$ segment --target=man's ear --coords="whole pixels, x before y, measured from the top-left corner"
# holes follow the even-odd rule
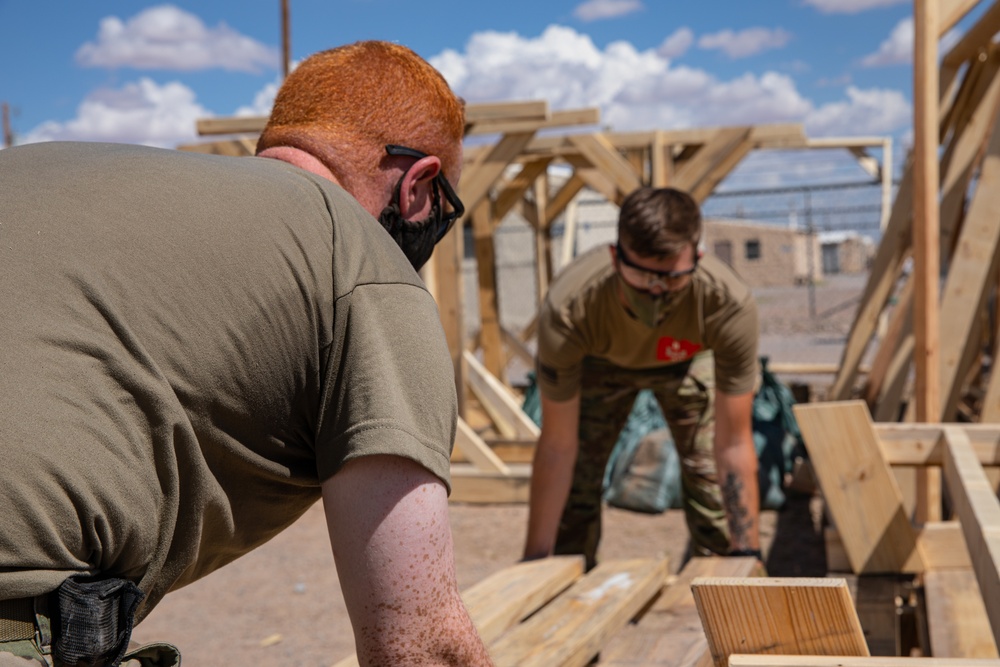
[[[410,167],[403,177],[400,189],[400,212],[404,220],[422,220],[430,215],[434,203],[434,194],[433,179],[441,172],[441,160],[436,156],[430,155],[419,159]]]

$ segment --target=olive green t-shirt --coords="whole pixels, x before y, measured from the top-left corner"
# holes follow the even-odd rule
[[[676,296],[665,318],[653,329],[636,320],[622,303],[617,276],[608,247],[600,246],[583,254],[561,272],[552,283],[540,310],[538,322],[538,384],[543,395],[555,401],[568,400],[580,390],[583,360],[587,357],[598,358],[627,369],[649,369],[684,362],[699,354],[714,354],[716,389],[727,394],[740,394],[753,390],[758,375],[757,354],[759,335],[756,304],[748,287],[726,264],[711,256],[702,257],[688,287]]]
[[[352,459],[384,453],[413,459],[447,483],[456,416],[453,371],[435,303],[391,237],[346,192],[330,182],[282,162],[263,158],[231,158],[122,145],[50,143],[0,150],[0,505],[0,600],[49,592],[71,574],[100,572],[133,579],[148,596],[139,615],[144,616],[168,590],[190,583],[262,544],[289,525],[320,497],[320,484]]]

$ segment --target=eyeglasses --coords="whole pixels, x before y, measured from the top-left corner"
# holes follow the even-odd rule
[[[656,287],[664,290],[668,290],[677,285],[678,280],[695,272],[698,265],[698,254],[694,253],[694,264],[690,268],[677,271],[657,271],[638,265],[627,257],[619,241],[615,246],[617,258],[623,266],[620,271],[627,281],[635,287],[646,290]]]
[[[435,201],[439,196],[439,188],[452,210],[448,212],[441,211],[438,223],[438,230],[435,242],[440,241],[452,227],[457,219],[461,218],[465,211],[465,207],[450,184],[441,171],[432,180]],[[399,145],[390,144],[385,146],[386,153],[393,156],[405,156],[420,159],[429,155],[418,150]]]

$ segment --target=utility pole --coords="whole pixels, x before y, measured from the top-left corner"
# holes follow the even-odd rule
[[[289,0],[281,0],[282,45],[282,78],[288,77],[290,69],[290,32],[289,9]]]
[[[4,149],[13,145],[13,133],[10,121],[10,110],[8,102],[3,102],[0,106],[2,110],[2,118],[3,138],[4,140],[3,145]]]

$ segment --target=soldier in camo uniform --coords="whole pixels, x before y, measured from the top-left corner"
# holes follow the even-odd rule
[[[577,259],[554,280],[539,314],[537,367],[542,409],[542,429],[534,460],[525,559],[541,558],[551,554],[585,554],[588,568],[594,567],[600,538],[602,484],[607,461],[640,389],[653,391],[668,423],[681,463],[683,505],[694,555],[760,555],[758,528],[759,500],[756,457],[752,434],[752,399],[758,376],[758,312],[749,288],[721,260],[700,254],[701,217],[698,205],[688,194],[671,188],[642,188],[622,202],[616,245],[596,248]]]

